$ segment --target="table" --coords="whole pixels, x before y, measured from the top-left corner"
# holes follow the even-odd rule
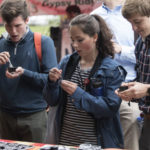
[[[34,143],[30,142],[18,141],[8,140],[0,139],[0,150],[4,149],[5,150],[7,149],[8,150],[9,150],[9,146],[11,150],[12,150],[12,146],[13,148],[13,150],[21,150],[19,149],[24,150],[40,150],[40,149],[42,150],[43,147],[56,147],[56,145],[53,145],[41,143]],[[77,150],[77,147],[72,146],[60,146],[60,148],[62,147],[62,150],[63,150],[63,147],[68,150]],[[104,149],[107,150],[123,150],[121,149],[117,149],[112,148],[108,149]],[[5,149],[4,148],[2,147],[5,147]]]
[[[42,150],[43,147],[59,147],[56,145],[47,144],[41,143],[34,143],[30,142],[18,141],[8,140],[0,139],[0,150],[4,149],[5,150],[10,150],[8,149],[15,150],[40,150],[40,149]],[[70,150],[77,150],[77,147],[69,146],[60,146],[60,147],[64,148],[62,150],[65,148],[65,149]]]

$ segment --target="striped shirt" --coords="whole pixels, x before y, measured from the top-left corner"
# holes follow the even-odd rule
[[[60,136],[60,140],[59,144],[63,145],[67,145],[72,146],[70,145],[78,146],[83,143],[87,142],[93,144],[93,145],[97,145],[97,138],[96,133],[95,120],[92,114],[88,113],[83,110],[80,110],[76,108],[73,104],[69,95],[67,97],[67,101],[66,106],[64,109],[64,113],[63,124]],[[91,69],[87,70],[81,70],[79,65],[78,65],[75,70],[71,78],[71,81],[78,84],[78,86],[84,89],[85,88],[84,85],[83,81],[89,76],[90,72]]]
[[[136,52],[137,65],[137,69],[138,79],[137,80],[142,83],[145,83],[150,84],[150,36],[149,36],[144,40],[146,41],[139,41],[139,43],[137,43]],[[149,114],[150,114],[150,96],[146,96],[146,97],[141,98],[139,102],[139,106],[140,110],[142,110],[144,113]]]

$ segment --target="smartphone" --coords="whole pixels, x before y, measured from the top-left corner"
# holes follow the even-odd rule
[[[120,86],[119,88],[119,92],[121,92],[128,89],[128,86]]]
[[[8,67],[8,71],[11,73],[16,71],[16,67]]]

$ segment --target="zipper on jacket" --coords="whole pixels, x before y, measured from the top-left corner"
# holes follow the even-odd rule
[[[15,56],[17,52],[17,48],[18,44],[19,43],[15,44],[14,54]]]

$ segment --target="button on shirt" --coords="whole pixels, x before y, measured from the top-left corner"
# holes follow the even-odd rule
[[[135,55],[134,36],[134,32],[133,32],[131,24],[122,16],[121,11],[122,6],[118,6],[113,10],[111,10],[103,4],[101,4],[103,5],[96,9],[90,14],[96,14],[102,17],[106,22],[113,34],[113,38],[112,40],[117,43],[122,47],[122,50],[120,54],[115,54],[115,57],[116,61],[120,63],[124,68],[127,71],[126,82],[128,82],[135,79],[136,77],[135,65],[136,63]]]

